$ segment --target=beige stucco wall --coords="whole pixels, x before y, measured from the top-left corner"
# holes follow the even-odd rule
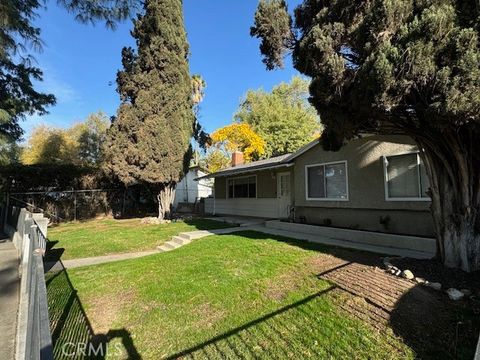
[[[296,207],[295,216],[297,222],[299,222],[303,216],[308,224],[326,225],[344,228],[374,231],[384,232],[396,234],[402,234],[420,236],[433,237],[433,226],[430,211],[396,210],[358,209],[338,208],[307,207]],[[386,220],[387,216],[389,220],[381,222],[382,219]]]
[[[385,190],[383,160],[384,155],[393,155],[416,151],[416,147],[411,139],[401,136],[367,136],[362,139],[352,141],[337,152],[330,152],[324,151],[321,145],[317,145],[297,158],[293,167],[259,171],[251,174],[257,174],[257,199],[240,199],[241,207],[226,197],[226,177],[215,178],[215,199],[227,199],[220,209],[234,215],[238,210],[246,211],[259,207],[258,201],[262,199],[275,199],[277,195],[277,172],[291,172],[292,203],[295,207],[295,221],[305,220],[307,223],[324,225],[329,222],[333,226],[424,236],[434,236],[433,225],[429,209],[430,201],[386,201],[385,196]],[[305,166],[336,161],[347,161],[348,183],[348,189],[349,197],[348,201],[329,201],[307,200],[305,188]],[[271,209],[270,215],[266,215],[266,211],[260,211],[264,214],[259,216],[271,217],[275,210]],[[274,207],[276,203],[269,203],[269,207]],[[387,225],[384,219],[389,219]]]
[[[383,160],[383,155],[392,155],[415,151],[416,147],[411,139],[401,136],[369,136],[352,141],[337,152],[327,152],[319,144],[296,159],[294,171],[295,185],[295,198],[296,218],[305,217],[306,222],[322,224],[329,218],[333,226],[349,227],[377,231],[382,231],[429,236],[433,235],[433,226],[429,211],[430,201],[386,201],[385,196],[385,190]],[[349,201],[318,201],[306,199],[305,166],[314,164],[327,163],[337,161],[347,161]],[[380,223],[380,217],[390,217],[388,229]]]

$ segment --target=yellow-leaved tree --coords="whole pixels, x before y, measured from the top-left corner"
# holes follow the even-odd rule
[[[67,164],[99,166],[103,160],[103,144],[105,140],[106,132],[110,125],[110,119],[101,111],[89,115],[85,121],[78,123],[67,129],[62,129],[41,125],[35,128],[29,137],[26,145],[22,150],[20,158],[21,162],[26,165],[37,164]]]
[[[265,152],[265,148],[266,144],[262,137],[261,137],[253,130],[249,124],[243,123],[233,123],[217,130],[210,135],[212,142],[212,146],[218,149],[222,149],[229,153],[236,151],[240,151],[243,152],[245,162],[248,162],[259,159]]]

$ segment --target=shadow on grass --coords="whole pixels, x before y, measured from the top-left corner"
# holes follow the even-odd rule
[[[326,294],[336,287],[331,285],[330,287],[302,299],[289,305],[283,307],[263,316],[212,338],[206,341],[167,357],[170,360],[191,356],[198,353],[202,353],[207,359],[210,351],[214,352],[217,358],[221,358],[242,357],[246,354],[250,354],[255,356],[259,349],[257,342],[259,333],[265,339],[271,340],[269,346],[274,346],[276,351],[280,350],[286,354],[287,349],[281,347],[281,340],[278,338],[288,337],[288,330],[289,326],[303,325],[300,320],[296,325],[293,319],[299,319],[306,316],[310,316],[307,310],[309,303]],[[297,316],[289,316],[290,324],[286,324],[278,318],[286,312],[296,312]]]
[[[202,218],[200,217],[193,217],[195,218],[188,219],[184,219],[180,220],[189,225],[193,226],[198,230],[209,230],[229,228],[238,227],[239,225],[216,220]]]
[[[339,261],[325,264],[317,277],[324,279],[339,278],[340,282],[333,280],[328,281],[354,296],[362,298],[368,303],[368,307],[362,309],[364,318],[375,317],[376,313],[384,313],[387,318],[386,324],[393,330],[394,334],[400,337],[406,345],[413,349],[419,358],[426,359],[473,359],[480,332],[480,300],[476,298],[455,302],[450,300],[446,294],[418,285],[407,285],[404,291],[400,291],[396,284],[407,281],[384,273],[382,259],[384,255],[341,248],[252,231],[243,231],[234,233],[255,240],[274,240],[282,242],[308,250],[318,251],[336,257]],[[385,299],[392,295],[395,299],[391,307],[385,305]],[[359,271],[357,264],[365,265],[372,268],[364,267]],[[377,270],[381,274],[378,279],[375,275]],[[423,260],[425,266],[429,265],[427,260]],[[420,269],[415,269],[415,274],[420,273]],[[446,268],[442,271],[453,271]],[[375,271],[373,267],[380,267]]]
[[[358,250],[352,250],[329,245],[311,242],[303,240],[294,239],[278,235],[269,234],[251,230],[240,230],[229,235],[237,235],[252,239],[253,240],[273,240],[295,246],[307,250],[315,251],[335,256],[349,262],[354,262],[370,266],[382,266],[382,258],[384,255]]]
[[[112,329],[105,333],[95,334],[76,291],[73,287],[67,272],[64,268],[59,271],[47,273],[46,278],[50,324],[50,330],[52,335],[54,359],[105,359],[107,356],[107,344],[116,338],[120,338],[123,348],[115,347],[109,351],[126,353],[129,359],[142,359],[135,347],[131,335],[126,329]]]
[[[383,312],[387,315],[386,323],[420,358],[471,359],[474,353],[480,325],[479,320],[468,302],[452,303],[444,294],[419,286],[413,286],[404,292],[396,295],[396,301],[391,307],[375,301],[374,297],[351,292],[352,295],[362,297],[369,306],[364,315],[369,316],[368,311]],[[339,331],[318,319],[318,309],[313,305],[314,301],[333,289],[349,291],[349,288],[330,280],[332,286],[327,289],[265,315],[259,318],[169,356],[168,360],[183,357],[221,358],[256,357],[260,354],[267,356],[287,358],[292,354],[299,353],[299,349],[315,353],[318,357],[335,357],[342,354],[348,357],[355,356],[346,348],[330,349],[326,348],[318,349],[319,345],[311,343],[316,338],[305,333],[303,337],[292,339],[292,327],[306,332],[317,326],[323,327],[319,331]],[[47,283],[55,359],[88,358],[105,358],[107,344],[117,338],[121,339],[123,349],[128,355],[128,359],[141,359],[140,355],[136,349],[130,334],[125,328],[111,330],[102,334],[95,334],[65,270],[47,276]],[[352,271],[354,265],[381,266],[382,255],[334,247],[252,231],[240,231],[233,234],[257,240],[274,240],[302,248],[331,255],[343,261],[339,263],[326,266],[316,275],[320,278],[347,270]],[[378,294],[380,301],[386,291],[398,281],[406,281],[392,277],[385,284],[379,283],[373,278],[369,279],[371,272],[351,274],[347,275],[357,279],[361,282],[366,279],[365,285],[368,292]],[[90,356],[82,356],[91,347]],[[66,356],[74,351],[75,356]],[[112,351],[117,351],[116,346]]]

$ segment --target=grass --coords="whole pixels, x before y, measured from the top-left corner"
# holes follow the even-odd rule
[[[369,326],[343,312],[333,294],[335,285],[316,278],[312,264],[319,251],[284,242],[284,238],[246,231],[234,235],[210,236],[173,251],[137,259],[69,270],[71,293],[79,295],[77,308],[83,306],[96,334],[103,334],[108,346],[107,359],[133,358],[154,359],[179,357],[220,359],[229,358],[336,358],[383,359],[414,358],[413,351],[392,334],[380,333]],[[67,282],[64,275],[50,278],[48,285],[51,318],[67,317],[63,308],[65,301],[56,300]],[[67,334],[73,330],[56,328],[56,349],[68,339]],[[77,310],[77,317],[81,317],[82,311]],[[79,319],[71,321],[79,325]]]
[[[106,255],[111,254],[151,250],[181,232],[224,228],[233,226],[231,224],[205,219],[196,219],[181,221],[158,225],[141,224],[140,219],[117,220],[113,219],[104,219],[79,222],[72,222],[49,228],[48,233],[49,240],[55,242],[54,249],[64,249],[62,260]]]

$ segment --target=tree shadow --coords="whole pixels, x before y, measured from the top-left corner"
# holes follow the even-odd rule
[[[141,359],[140,355],[136,349],[133,340],[129,331],[124,328],[118,329],[112,329],[105,333],[95,333],[87,316],[83,306],[69,278],[67,271],[64,267],[62,270],[53,272],[46,273],[46,279],[50,324],[50,328],[52,336],[54,359],[106,359],[108,351],[118,353],[126,353],[129,359]],[[108,343],[117,338],[121,339],[122,348],[116,347],[108,348]]]
[[[480,320],[478,315],[467,301],[454,302],[448,299],[446,294],[417,285],[400,297],[390,315],[390,325],[396,335],[400,336],[407,345],[414,349],[418,357],[424,359],[470,359],[474,357],[480,330]]]
[[[422,359],[473,359],[480,332],[480,301],[477,297],[455,302],[450,300],[446,294],[385,273],[382,261],[384,255],[330,246],[252,231],[242,231],[233,233],[256,240],[273,240],[282,242],[308,250],[316,251],[328,255],[319,259],[317,277],[333,284],[340,290],[346,292],[352,298],[360,298],[365,306],[357,307],[358,300],[352,302],[355,309],[345,307],[346,311],[384,333],[388,327]],[[468,275],[460,277],[457,270],[449,269],[439,265],[436,260],[419,260],[402,258],[403,262],[409,265],[416,275],[428,277],[453,287],[454,281],[480,294],[480,290],[477,286],[479,280]],[[378,324],[386,318],[386,323]],[[358,311],[363,313],[358,316]]]
[[[200,216],[194,216],[187,218],[180,218],[177,220],[183,221],[185,224],[193,226],[198,230],[211,230],[229,228],[237,227],[240,225],[218,221],[216,220],[206,219]]]
[[[226,235],[238,235],[255,240],[273,240],[284,243],[301,248],[301,249],[314,251],[331,255],[347,262],[354,262],[370,266],[383,266],[382,259],[387,255],[374,253],[365,251],[349,249],[325,244],[311,242],[304,240],[295,239],[251,230],[239,230],[239,231]]]
[[[284,335],[289,326],[280,316],[288,312],[295,312],[298,316],[289,316],[288,319],[292,321],[291,325],[300,327],[304,326],[299,319],[306,316],[310,317],[311,315],[309,306],[311,302],[335,289],[335,286],[331,286],[326,289],[317,292],[291,304],[287,305],[247,323],[237,327],[196,345],[178,352],[165,358],[169,360],[192,356],[198,353],[202,353],[206,358],[210,358],[209,353],[212,352],[217,355],[212,357],[229,358],[232,354],[236,357],[242,358],[242,354],[247,353],[251,354],[255,359],[258,345],[251,340],[257,338],[257,334],[261,334],[262,337],[269,339],[272,344],[276,342],[281,343],[286,335]],[[289,345],[287,344],[277,344],[275,349],[283,351],[286,355],[286,349],[281,349],[279,345]],[[273,338],[281,338],[276,340]],[[298,323],[294,320],[297,319]]]

